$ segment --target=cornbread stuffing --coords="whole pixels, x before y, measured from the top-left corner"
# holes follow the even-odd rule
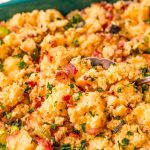
[[[134,1],[119,1],[113,4],[104,2],[94,3],[90,6],[82,10],[74,10],[64,17],[58,10],[50,9],[45,11],[39,10],[34,10],[31,12],[16,14],[8,20],[0,22],[0,150],[150,150],[150,83],[137,85],[135,81],[140,78],[144,78],[150,76],[150,0],[136,0]],[[106,69],[101,66],[93,66],[91,62],[85,58],[90,56],[100,58],[107,58],[117,63]]]

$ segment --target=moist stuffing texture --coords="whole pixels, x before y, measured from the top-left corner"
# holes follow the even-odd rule
[[[138,0],[136,1],[118,1],[117,3],[111,4],[105,2],[95,3],[88,7],[82,10],[74,10],[64,17],[59,11],[52,9],[41,11],[36,10],[26,13],[16,14],[6,22],[0,21],[0,150],[150,150],[150,84],[136,85],[135,81],[139,78],[150,76],[150,0]],[[91,62],[84,58],[90,56],[110,59],[116,62],[116,65],[112,65],[107,69],[103,69],[102,66],[92,66]]]

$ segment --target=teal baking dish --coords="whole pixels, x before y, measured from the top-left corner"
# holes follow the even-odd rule
[[[103,1],[101,0],[8,0],[10,1],[0,4],[0,20],[5,20],[9,18],[14,14],[18,12],[24,12],[31,11],[35,9],[42,10],[42,9],[44,10],[50,8],[52,8],[60,10],[64,15],[68,13],[70,11],[74,9],[81,9],[90,5],[91,3]],[[116,0],[107,0],[107,2],[114,2],[118,0]]]

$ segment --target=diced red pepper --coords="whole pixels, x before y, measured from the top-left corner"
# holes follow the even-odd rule
[[[43,99],[40,97],[34,99],[32,104],[34,108],[37,108],[41,106],[41,103]]]
[[[45,149],[46,150],[53,150],[52,146],[50,142],[41,138],[37,137],[36,140],[39,144],[42,144]]]
[[[64,82],[65,83],[69,81],[69,78],[67,74],[63,71],[60,71],[56,73],[56,80],[61,81],[59,82]]]
[[[92,56],[101,58],[101,53],[99,51],[95,50],[94,52],[93,50]]]
[[[66,102],[69,107],[70,107],[74,106],[72,98],[70,95],[66,95],[61,98]]]
[[[67,73],[66,74],[70,77],[71,75],[71,77],[75,75],[78,71],[74,65],[70,63],[69,64],[65,66],[63,70],[65,70],[63,71]]]
[[[34,87],[38,84],[37,83],[33,81],[27,81],[27,84],[33,88]]]

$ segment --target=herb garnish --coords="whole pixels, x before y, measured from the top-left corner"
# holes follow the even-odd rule
[[[134,134],[130,131],[127,131],[127,135],[130,136]]]
[[[118,93],[121,93],[122,92],[122,88],[120,87],[118,87],[117,90]]]
[[[23,61],[22,61],[18,63],[18,67],[21,69],[23,69],[28,65]]]
[[[72,42],[73,46],[78,47],[79,45],[79,41],[76,39],[75,38]]]
[[[60,149],[61,150],[71,150],[71,144],[69,143],[65,143],[67,144],[63,144]]]
[[[81,124],[82,131],[85,132],[86,132],[86,123],[82,123],[84,124]]]
[[[101,87],[100,87],[97,89],[99,93],[103,92],[105,90]]]
[[[69,20],[69,21],[64,27],[65,30],[69,30],[67,29],[71,28],[77,27],[77,24],[83,22],[84,22],[84,21],[80,15],[78,14],[74,16],[70,19]],[[83,23],[83,25],[84,25],[84,24]]]
[[[79,150],[84,150],[86,146],[86,140],[82,140],[80,145]]]

